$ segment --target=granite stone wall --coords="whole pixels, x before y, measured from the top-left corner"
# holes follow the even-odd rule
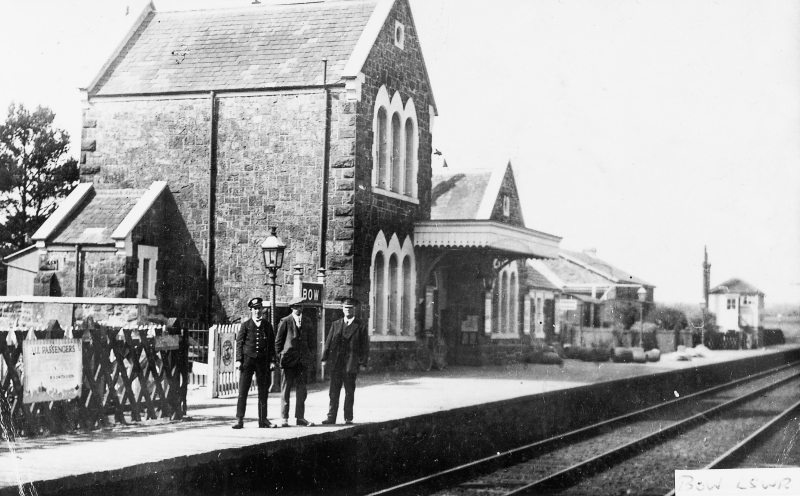
[[[190,99],[113,101],[97,99],[84,111],[82,149],[80,173],[82,182],[93,182],[96,188],[147,188],[156,180],[166,180],[170,190],[163,193],[156,211],[161,211],[163,230],[151,230],[155,220],[146,220],[135,234],[145,244],[156,243],[158,233],[164,240],[159,255],[160,292],[167,311],[173,316],[201,317],[205,311],[207,242],[209,181],[210,98],[199,97]]]
[[[362,70],[366,78],[362,86],[362,100],[357,104],[356,123],[356,148],[352,157],[356,162],[353,228],[350,233],[344,228],[337,236],[352,239],[353,280],[353,292],[362,302],[369,303],[371,256],[377,233],[382,230],[389,240],[396,233],[401,243],[412,234],[414,221],[430,218],[431,161],[432,145],[429,106],[434,104],[432,90],[429,86],[418,37],[407,2],[396,2],[372,49]],[[373,125],[375,100],[381,85],[385,85],[390,97],[399,92],[404,106],[411,97],[416,108],[418,123],[418,173],[416,178],[419,204],[393,198],[374,192],[372,186],[373,163],[372,150],[374,138]],[[400,49],[394,45],[395,20],[405,25],[404,48]]]
[[[89,297],[100,297],[123,298],[136,296],[135,263],[131,258],[117,255],[113,252],[95,252],[90,251],[82,253],[81,275],[80,279],[82,286],[80,296]]]
[[[129,257],[118,256],[115,251],[52,251],[40,255],[40,267],[34,282],[34,296],[73,296],[123,298],[136,296],[136,269],[135,260]],[[80,256],[80,263],[75,262]],[[80,272],[76,278],[76,270]],[[76,292],[76,284],[80,285]]]
[[[222,321],[241,313],[246,301],[254,295],[268,297],[260,245],[269,234],[269,226],[278,226],[278,235],[287,245],[283,270],[278,272],[278,304],[284,303],[292,297],[291,268],[300,264],[305,280],[315,279],[318,265],[325,122],[325,95],[321,89],[251,96],[226,96],[216,99],[217,131],[217,174],[213,186],[215,194],[215,273],[212,298],[213,320]],[[84,117],[85,140],[91,138],[93,151],[84,150],[83,180],[93,180],[97,187],[148,187],[153,180],[167,180],[169,187],[150,219],[145,219],[135,234],[138,242],[165,247],[159,250],[159,295],[166,315],[198,317],[205,315],[207,278],[210,166],[211,98],[178,100],[96,101]],[[332,163],[329,185],[331,204],[328,210],[329,301],[344,291],[337,288],[352,281],[348,237],[352,238],[352,219],[342,219],[352,201],[353,162]],[[341,157],[340,150],[353,149],[355,122],[353,104],[343,109],[337,89],[331,95],[331,154]],[[127,120],[126,127],[114,122],[119,119]],[[349,236],[340,233],[349,228]]]
[[[501,185],[497,200],[492,210],[490,217],[493,220],[522,227],[526,227],[523,218],[518,191],[516,187],[515,180],[511,170],[507,168]],[[505,196],[509,196],[509,216],[504,215],[503,200]]]

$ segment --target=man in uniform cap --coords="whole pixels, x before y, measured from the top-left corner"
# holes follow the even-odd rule
[[[276,349],[279,355],[279,362],[282,369],[281,386],[281,404],[282,422],[281,427],[288,427],[291,389],[296,388],[296,403],[295,410],[296,426],[310,426],[314,424],[304,419],[305,401],[307,394],[307,376],[312,359],[310,351],[315,339],[315,334],[311,320],[303,316],[303,305],[306,301],[300,297],[294,297],[289,303],[292,313],[279,321],[275,344]]]
[[[271,383],[271,371],[275,366],[274,332],[272,326],[263,316],[263,300],[259,297],[254,297],[248,301],[251,318],[242,323],[236,338],[236,368],[240,370],[239,395],[236,414],[237,423],[233,425],[234,429],[242,429],[248,394],[252,381],[253,372],[255,373],[258,392],[258,424],[260,428],[274,427],[267,418],[267,404],[268,394]]]
[[[345,316],[333,323],[328,334],[321,360],[324,367],[327,362],[331,377],[329,395],[330,399],[328,416],[321,424],[335,424],[339,405],[339,399],[342,386],[345,390],[344,413],[345,424],[352,424],[353,419],[354,394],[356,386],[356,376],[359,371],[365,371],[368,363],[369,345],[368,331],[366,322],[361,319],[355,318],[355,306],[359,303],[357,299],[349,297],[342,300],[342,310]]]

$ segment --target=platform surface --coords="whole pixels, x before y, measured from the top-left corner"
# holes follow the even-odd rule
[[[40,438],[20,438],[14,443],[4,443],[0,449],[0,489],[40,481],[70,478],[73,488],[77,479],[85,479],[86,485],[104,478],[102,474],[122,470],[127,477],[141,476],[163,464],[168,466],[194,456],[225,452],[230,457],[231,451],[280,440],[317,435],[324,432],[399,419],[445,410],[532,395],[554,390],[734,360],[796,348],[800,345],[782,345],[763,350],[741,351],[715,351],[711,357],[695,358],[691,361],[670,361],[642,364],[597,363],[565,360],[563,366],[514,364],[506,366],[450,367],[444,371],[359,374],[355,400],[355,426],[343,426],[340,411],[339,424],[332,426],[319,425],[326,415],[328,406],[327,382],[310,383],[305,417],[318,425],[309,428],[294,427],[294,418],[290,419],[291,428],[258,429],[256,421],[256,394],[250,394],[244,429],[232,430],[237,398],[211,399],[205,386],[190,389],[187,399],[188,408],[187,417],[180,421],[152,421],[126,426],[117,426],[93,432]],[[267,411],[272,422],[279,422],[280,402],[279,394],[271,393]],[[290,417],[295,412],[291,404]]]

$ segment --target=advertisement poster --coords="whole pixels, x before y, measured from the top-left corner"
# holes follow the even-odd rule
[[[219,343],[217,356],[219,361],[218,366],[220,373],[230,373],[234,372],[235,361],[236,333],[219,333],[218,335]]]
[[[49,401],[69,400],[80,396],[82,379],[82,342],[78,339],[23,340],[24,380],[23,403],[31,403]]]

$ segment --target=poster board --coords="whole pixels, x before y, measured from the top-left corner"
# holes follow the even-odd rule
[[[232,332],[219,332],[218,337],[217,355],[218,359],[217,370],[221,373],[233,373],[234,371],[236,356],[235,358],[236,344],[236,334]]]
[[[558,306],[559,310],[564,311],[573,311],[577,310],[577,300],[571,299],[558,299]]]
[[[23,403],[30,403],[68,400],[80,397],[82,380],[82,342],[78,339],[44,339],[40,340],[23,340],[23,359],[25,370],[23,381]]]

